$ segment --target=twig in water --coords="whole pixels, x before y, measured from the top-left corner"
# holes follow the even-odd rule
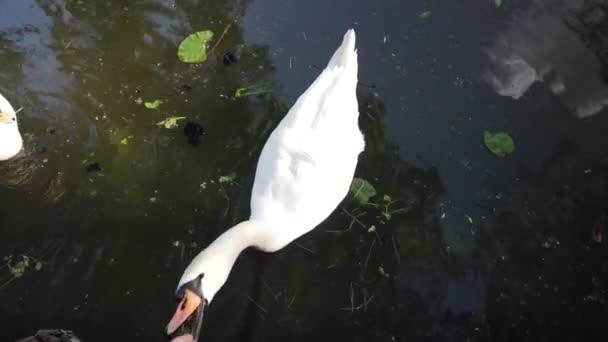
[[[273,297],[277,302],[279,295],[276,294],[272,289],[268,283],[262,278],[261,279],[263,285],[266,289]]]
[[[349,311],[352,313],[359,310],[364,309],[362,310],[367,311],[367,306],[371,303],[374,298],[374,296],[367,297],[367,293],[365,290],[363,293],[363,297],[364,295],[363,301],[360,305],[356,306],[355,307],[354,300],[354,290],[352,286],[352,281],[350,284],[350,291],[349,295],[350,303],[350,307],[343,307],[339,309],[345,311]]]
[[[314,255],[316,255],[318,254],[314,251],[296,242],[294,242],[294,245]]]
[[[208,55],[209,55],[212,53],[222,40],[229,29],[231,28],[232,24],[233,23],[231,23],[227,25],[222,33],[219,38],[211,49],[209,50]]]
[[[288,310],[291,310],[292,305],[294,302],[296,298],[297,292],[294,292],[294,294],[288,305]]]
[[[397,262],[397,264],[400,264],[401,260],[400,259],[400,253],[399,253],[397,248],[395,239],[394,234],[390,236],[392,237],[391,238],[393,247],[393,251],[394,251]]]
[[[265,318],[265,317],[268,313],[266,309],[259,304],[254,301],[250,296],[247,296],[247,297],[263,314],[263,316],[261,317]]]
[[[360,274],[360,278],[363,279],[366,271],[371,254],[373,248],[376,241],[376,237],[375,236],[371,244],[366,258],[364,264],[363,268]]]
[[[347,229],[339,230],[326,230],[325,232],[327,233],[340,234],[348,232],[352,227],[354,223],[358,223],[362,227],[367,230],[366,226],[356,217],[365,215],[365,213],[361,213],[360,215],[356,216],[355,216],[344,209],[342,209],[345,214],[351,218],[351,221]]]

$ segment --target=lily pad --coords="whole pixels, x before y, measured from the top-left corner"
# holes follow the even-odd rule
[[[364,179],[360,178],[354,178],[351,184],[350,189],[350,193],[357,204],[362,206],[367,204],[371,198],[377,194],[377,193],[373,185]]]
[[[273,91],[273,88],[271,84],[267,82],[262,82],[264,83],[261,83],[237,89],[235,93],[235,97],[239,98],[240,97],[244,97],[262,94],[269,93]]]
[[[213,36],[213,32],[209,30],[206,30],[193,33],[184,39],[179,45],[177,54],[179,58],[182,62],[189,63],[197,63],[204,62],[207,58],[207,43]]]
[[[484,133],[484,142],[487,148],[494,154],[499,157],[504,157],[510,154],[514,151],[515,147],[514,141],[508,133],[503,132],[499,132],[493,133],[486,130]]]
[[[151,102],[146,102],[145,101],[144,106],[149,109],[154,109],[158,108],[162,101],[161,101],[157,99]]]
[[[178,127],[178,121],[186,118],[184,117],[171,117],[164,119],[164,120],[157,123],[157,125],[163,127],[167,129],[172,129]]]

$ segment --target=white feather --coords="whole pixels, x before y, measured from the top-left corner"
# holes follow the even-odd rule
[[[257,166],[251,201],[251,217],[223,234],[193,260],[184,273],[178,287],[204,273],[202,284],[203,295],[209,302],[226,280],[235,260],[243,249],[252,246],[268,252],[277,251],[314,228],[330,215],[346,195],[353,178],[359,155],[364,149],[364,140],[358,126],[358,104],[356,96],[357,74],[358,69],[354,30],[349,30],[327,66],[309,88],[305,91],[271,134],[262,150]]]

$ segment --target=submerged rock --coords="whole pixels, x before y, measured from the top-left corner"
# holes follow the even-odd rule
[[[35,335],[18,340],[16,342],[82,342],[72,331],[59,329],[45,329],[43,330],[39,330]]]

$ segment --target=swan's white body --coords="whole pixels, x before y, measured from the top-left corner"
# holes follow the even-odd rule
[[[201,291],[209,303],[223,285],[236,259],[243,249],[252,246],[268,252],[277,251],[297,238],[313,229],[330,215],[346,195],[353,178],[359,155],[364,149],[364,140],[358,126],[358,107],[356,92],[358,66],[354,30],[349,30],[344,37],[343,43],[336,51],[325,69],[297,101],[270,136],[263,149],[258,162],[251,200],[251,216],[248,220],[238,224],[224,233],[194,259],[185,271],[179,283],[178,288],[202,274]]]
[[[7,99],[0,94],[0,161],[8,160],[18,154],[22,148],[22,138],[19,131],[18,126],[16,113],[14,109]]]

